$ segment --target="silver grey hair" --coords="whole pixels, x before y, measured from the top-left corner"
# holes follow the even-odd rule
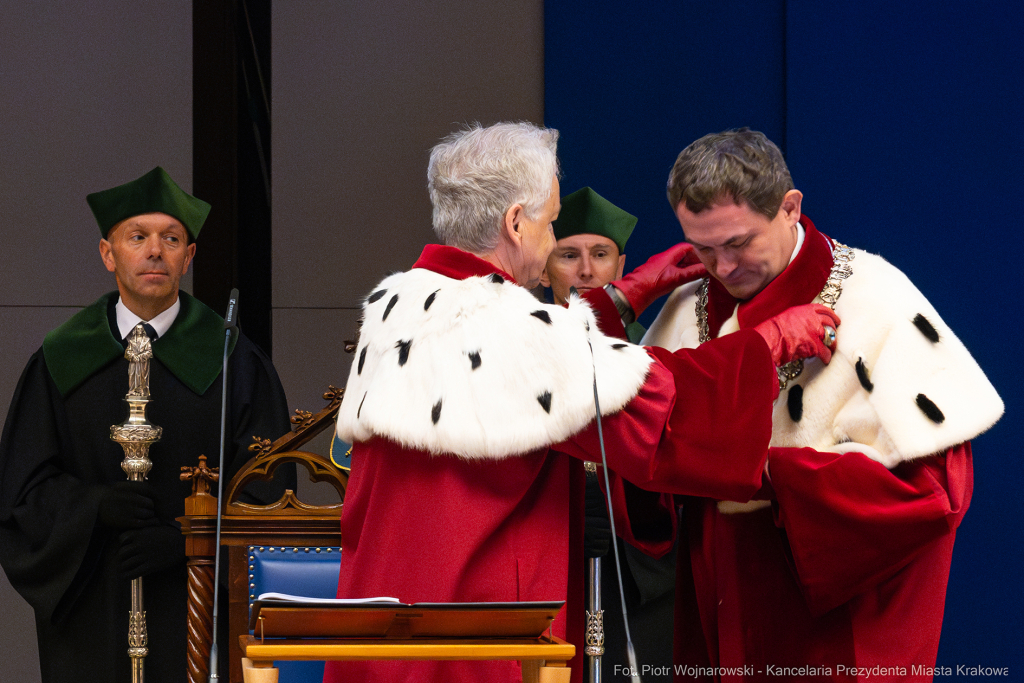
[[[428,169],[428,188],[433,208],[433,229],[443,243],[476,254],[488,254],[498,246],[503,216],[514,204],[521,204],[528,218],[536,219],[551,194],[551,183],[558,173],[557,150],[558,131],[525,123],[500,123],[485,128],[477,123],[449,135],[432,149]]]

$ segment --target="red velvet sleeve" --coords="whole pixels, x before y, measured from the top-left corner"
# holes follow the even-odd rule
[[[972,453],[968,442],[940,454],[902,463],[891,471],[859,452],[840,454],[793,448],[772,448],[769,455],[771,484],[776,502],[776,524],[785,531],[798,581],[812,610],[822,614],[894,575],[935,541],[955,531],[969,505],[973,488]]]
[[[772,397],[777,380],[766,344],[755,331],[742,331],[704,344],[699,348],[671,352],[656,347],[647,350],[656,359],[640,392],[621,412],[603,418],[603,429],[609,468],[643,489],[727,500],[747,501],[761,486],[761,476],[771,433]],[[555,449],[586,460],[600,461],[601,454],[596,423]]]
[[[625,327],[613,301],[604,288],[595,288],[584,293],[581,298],[589,303],[595,315],[599,328],[605,335],[622,339],[627,339]]]
[[[678,520],[675,503],[672,494],[647,491],[639,488],[625,480],[613,471],[609,471],[609,479],[616,534],[635,547],[658,560],[672,549],[677,532]],[[601,486],[604,491],[604,481],[601,477]]]

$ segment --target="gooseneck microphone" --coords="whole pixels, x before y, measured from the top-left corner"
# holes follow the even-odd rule
[[[231,334],[238,331],[238,313],[237,309],[239,293],[237,288],[233,288],[230,293],[224,324],[225,335],[222,365],[222,388],[220,442],[218,480],[215,555],[214,590],[212,622],[212,639],[209,664],[209,683],[215,683],[219,680],[218,665],[218,627],[219,605],[219,588],[221,529],[223,510],[223,488],[225,472],[225,443],[227,424],[228,360]]]

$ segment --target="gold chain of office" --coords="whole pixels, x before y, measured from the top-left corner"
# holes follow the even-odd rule
[[[853,273],[851,262],[855,256],[854,250],[832,239],[833,245],[833,264],[826,283],[818,296],[824,305],[833,310],[842,292],[842,282]],[[697,289],[696,312],[699,336],[699,342],[702,344],[710,339],[707,313],[709,278],[704,278]],[[803,359],[796,359],[777,368],[780,389],[785,390],[788,383],[800,375],[803,369]]]

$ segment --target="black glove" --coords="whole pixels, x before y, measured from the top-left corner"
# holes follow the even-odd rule
[[[155,509],[156,492],[153,486],[146,482],[120,481],[105,488],[99,503],[98,516],[103,525],[116,529],[132,529],[155,523],[156,516]]]
[[[173,567],[177,564],[184,564],[185,556],[185,539],[178,527],[161,524],[123,531],[119,536],[118,565],[121,578],[129,580],[150,574]]]
[[[587,475],[586,483],[585,506],[584,552],[585,558],[598,558],[607,555],[610,549],[611,539],[611,527],[604,494],[601,490],[596,476]]]

